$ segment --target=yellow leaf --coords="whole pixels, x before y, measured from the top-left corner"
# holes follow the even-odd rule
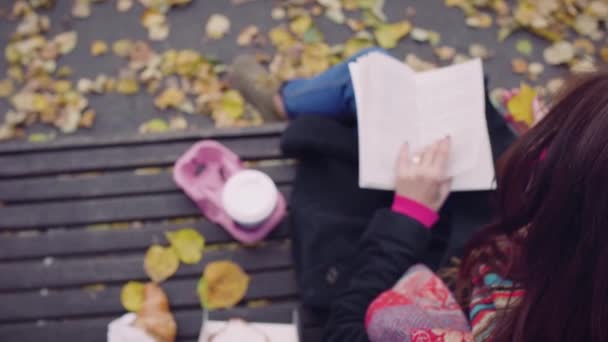
[[[300,16],[295,19],[290,23],[290,27],[291,31],[295,33],[297,36],[302,37],[307,30],[311,27],[312,23],[312,19],[311,17],[307,15],[302,15],[304,16]]]
[[[139,127],[139,131],[141,134],[154,133],[162,133],[168,131],[170,128],[169,124],[164,120],[162,119],[153,119],[151,120],[146,122]]]
[[[223,94],[221,99],[215,107],[213,111],[213,117],[220,117],[227,116],[233,119],[237,119],[241,117],[244,113],[245,103],[244,99],[238,91],[234,90],[228,90]]]
[[[288,30],[283,27],[274,27],[269,33],[270,39],[274,46],[279,50],[283,50],[289,48],[295,44],[297,40],[293,36]]]
[[[348,58],[352,56],[361,50],[373,46],[373,42],[371,40],[359,38],[352,38],[345,42],[344,49],[342,53],[343,58]]]
[[[96,40],[91,43],[90,52],[92,56],[99,56],[107,53],[108,49],[108,48],[107,44],[103,41],[99,40]]]
[[[7,79],[0,80],[0,98],[6,98],[10,96],[14,91],[14,87],[13,82],[12,80],[7,78]]]
[[[533,101],[537,94],[533,88],[523,82],[520,87],[519,91],[516,95],[511,98],[507,104],[508,111],[512,116],[515,121],[523,122],[529,126],[531,126],[534,120],[533,111],[532,105]]]
[[[166,236],[181,262],[188,264],[196,264],[201,260],[205,244],[204,237],[196,230],[192,228],[185,228],[172,232],[167,232]]]
[[[131,95],[135,94],[140,91],[139,90],[139,86],[138,81],[132,78],[122,78],[117,81],[116,87],[116,91],[119,93],[126,95]]]
[[[144,270],[151,280],[158,283],[167,279],[173,275],[177,270],[179,266],[179,260],[174,250],[169,247],[163,247],[159,245],[152,245],[146,253],[144,260]]]
[[[112,51],[113,49],[114,54],[120,57],[126,57],[130,55],[132,50],[133,50],[133,42],[127,39],[122,39],[114,42],[112,46]]]
[[[231,308],[244,298],[248,288],[250,280],[249,276],[244,272],[240,266],[230,261],[216,261],[208,264],[205,268],[203,275],[198,284],[197,289],[202,306],[209,309]]]
[[[387,49],[394,48],[400,40],[406,36],[412,28],[411,22],[407,21],[402,21],[396,23],[380,25],[375,31],[374,34],[380,46]]]
[[[140,282],[133,281],[129,281],[122,287],[121,292],[121,303],[126,310],[132,312],[137,312],[142,306],[144,299],[144,284]]]
[[[184,92],[177,88],[171,87],[166,89],[155,99],[154,103],[156,107],[162,110],[169,108],[175,108],[179,107],[186,98]]]

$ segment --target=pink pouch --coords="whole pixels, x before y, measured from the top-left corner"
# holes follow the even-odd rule
[[[249,244],[259,241],[269,234],[284,218],[286,211],[286,202],[283,195],[279,192],[276,209],[260,226],[243,228],[228,215],[222,205],[222,191],[227,180],[233,175],[245,168],[237,155],[226,147],[215,141],[206,140],[195,144],[177,160],[174,167],[173,176],[175,182],[198,206],[204,216],[211,221],[220,225],[226,229],[231,236],[242,243]]]

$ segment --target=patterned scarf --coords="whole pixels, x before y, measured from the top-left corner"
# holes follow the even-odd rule
[[[392,289],[386,291],[376,298],[368,308],[365,321],[368,336],[372,342],[451,342],[488,341],[494,329],[494,319],[497,312],[505,308],[524,293],[520,290],[515,290],[512,283],[491,272],[484,266],[479,267],[478,274],[473,280],[473,290],[469,310],[470,325],[462,310],[443,281],[424,265],[415,265],[408,270]]]

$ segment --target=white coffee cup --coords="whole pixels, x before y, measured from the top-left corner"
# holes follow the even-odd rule
[[[228,179],[224,186],[222,193],[222,203],[225,211],[231,218],[244,228],[254,228],[258,226],[271,216],[276,208],[278,200],[278,190],[275,184],[269,176],[262,172],[255,170],[242,170]]]

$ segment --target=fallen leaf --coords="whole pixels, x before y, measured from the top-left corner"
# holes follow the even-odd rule
[[[530,56],[533,52],[533,46],[530,40],[526,39],[521,39],[516,42],[516,50],[520,53],[526,56]]]
[[[95,121],[96,117],[96,113],[94,109],[87,109],[82,115],[80,119],[79,126],[82,127],[87,128],[91,128],[93,125]]]
[[[559,93],[565,83],[564,79],[560,78],[552,78],[554,79],[550,79],[547,83],[547,89],[551,95],[555,95]]]
[[[53,41],[57,46],[60,53],[64,55],[72,51],[75,47],[77,43],[77,35],[76,31],[68,31],[70,32],[65,32],[58,35],[54,37]]]
[[[213,113],[213,117],[219,117],[226,116],[230,118],[235,119],[240,118],[244,113],[245,103],[244,99],[240,93],[236,90],[228,90],[223,94],[219,103],[214,106]]]
[[[512,71],[516,74],[524,74],[528,72],[528,61],[522,58],[514,58],[511,62],[512,67]]]
[[[272,19],[277,20],[281,20],[285,18],[286,16],[286,12],[284,8],[280,7],[276,7],[272,9],[271,14]]]
[[[237,44],[240,46],[249,46],[253,43],[252,42],[257,35],[259,35],[260,32],[258,27],[254,25],[250,25],[246,27],[245,27],[238,36],[237,39]]]
[[[131,53],[133,49],[133,43],[131,40],[127,39],[122,39],[115,41],[112,46],[112,49],[115,55],[119,57],[128,57]]]
[[[303,15],[296,18],[290,23],[290,28],[293,33],[300,37],[303,37],[304,33],[309,30],[313,23],[311,17],[307,15]]]
[[[166,232],[165,234],[172,247],[175,251],[180,261],[186,264],[197,264],[202,258],[205,242],[204,237],[196,230],[192,228],[184,228],[173,232]]]
[[[170,87],[165,89],[160,95],[156,97],[154,103],[156,107],[162,110],[165,110],[169,108],[177,108],[186,100],[186,96],[183,91],[179,89],[174,87]]]
[[[149,339],[156,342],[175,342],[177,331],[177,325],[173,316],[170,310],[169,303],[167,296],[161,287],[154,283],[146,283],[143,292],[143,302],[139,311],[137,311],[135,320],[133,326],[146,333]],[[135,339],[128,339],[131,341]]]
[[[229,20],[226,16],[219,14],[213,14],[207,22],[206,27],[206,32],[208,37],[212,39],[219,39],[223,38],[225,34],[229,31],[231,25]]]
[[[575,55],[575,51],[573,46],[570,42],[566,41],[562,41],[555,43],[544,50],[543,55],[546,62],[551,65],[557,65],[567,63],[573,59]]]
[[[49,141],[53,139],[54,139],[54,135],[50,134],[40,133],[33,133],[28,136],[28,141],[32,143],[41,143]]]
[[[278,26],[272,29],[269,33],[269,37],[273,45],[279,50],[284,50],[289,48],[293,46],[296,42],[295,38],[286,28]]]
[[[491,55],[490,51],[484,46],[478,43],[474,43],[470,45],[469,46],[469,55],[475,58],[487,59],[492,56]]]
[[[90,16],[91,12],[91,8],[90,1],[88,0],[74,0],[71,12],[73,17],[78,18],[86,18]]]
[[[322,32],[315,26],[313,25],[305,32],[302,38],[302,40],[306,43],[319,43],[323,41],[324,40],[324,36]]]
[[[144,269],[146,273],[152,281],[157,283],[165,280],[172,276],[177,270],[179,266],[179,260],[174,250],[169,247],[163,247],[159,245],[152,245],[148,250],[144,258]]]
[[[432,70],[437,68],[437,65],[433,63],[420,59],[419,57],[414,54],[410,53],[409,55],[408,53],[405,59],[405,63],[409,66],[414,70],[420,72]]]
[[[456,53],[456,49],[452,47],[444,46],[440,47],[438,47],[434,49],[434,53],[439,59],[443,61],[447,61],[451,60],[455,57]]]
[[[604,63],[608,63],[608,46],[605,46],[600,49],[600,56],[601,58]]]
[[[136,312],[140,310],[143,304],[144,300],[144,283],[139,282],[135,281],[129,281],[122,287],[120,296],[122,305],[127,311],[132,312]]]
[[[388,24],[384,24],[380,26],[375,30],[374,35],[380,46],[387,49],[395,47],[399,41],[403,38],[409,33],[412,28],[411,22],[407,21],[402,21],[396,23]]]
[[[139,92],[139,85],[136,79],[127,77],[127,78],[119,78],[116,84],[116,91],[124,95],[133,95]]]
[[[489,14],[485,13],[478,13],[478,14],[471,16],[467,17],[466,22],[467,25],[471,27],[478,28],[487,28],[491,27],[493,23],[493,19],[492,18]]]
[[[344,45],[344,49],[342,55],[344,59],[348,58],[352,56],[358,52],[366,48],[373,46],[373,41],[368,38],[359,37],[355,37],[346,41]],[[364,32],[366,31],[361,31]]]
[[[156,133],[161,133],[166,132],[170,130],[170,126],[169,125],[165,120],[156,118],[158,119],[153,119],[146,122],[139,126],[139,133],[141,134]]]
[[[240,266],[231,261],[215,261],[207,264],[200,280],[197,286],[197,291],[203,307],[211,310],[216,309],[229,308],[233,307],[244,298],[248,288],[250,280],[249,276],[244,272]]]
[[[535,62],[528,64],[528,75],[531,80],[537,80],[539,76],[543,73],[544,69],[544,65],[540,63],[536,62]]]
[[[117,0],[116,7],[117,11],[122,12],[126,12],[130,10],[132,8],[133,4],[133,0]]]
[[[14,91],[14,87],[13,82],[11,79],[7,78],[0,81],[0,98],[7,98],[12,95]]]
[[[107,53],[108,49],[108,48],[107,44],[103,41],[99,40],[96,40],[91,43],[90,52],[92,56],[99,56]]]
[[[596,51],[595,45],[590,40],[583,38],[578,38],[573,41],[573,46],[576,51],[576,53],[580,55],[581,54],[594,55]]]
[[[507,106],[509,112],[515,121],[524,122],[529,128],[534,121],[533,111],[532,104],[537,94],[535,90],[531,87],[525,83],[522,83],[518,92],[508,101]]]

